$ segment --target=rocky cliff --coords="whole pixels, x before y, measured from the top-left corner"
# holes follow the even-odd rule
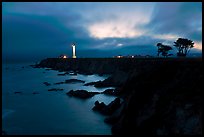
[[[202,66],[202,59],[163,59],[159,58],[155,59],[154,58],[128,59],[111,59],[47,59],[40,62],[36,67],[46,67],[62,71],[67,71],[71,70],[86,74],[91,74],[95,73],[100,74],[112,74],[108,79],[104,80],[102,85],[117,86],[117,92],[124,100],[121,106],[112,116],[108,117],[105,121],[113,125],[112,130],[112,134],[122,134],[126,135],[128,134],[159,135],[202,135],[202,100],[201,96]]]

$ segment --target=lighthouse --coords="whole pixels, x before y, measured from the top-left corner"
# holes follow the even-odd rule
[[[74,42],[72,45],[72,58],[76,58],[76,54],[75,47],[76,46]]]

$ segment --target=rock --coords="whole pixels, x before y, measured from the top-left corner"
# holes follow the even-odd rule
[[[111,95],[116,95],[116,92],[115,94],[114,89],[107,89],[101,93],[104,93],[102,94]]]
[[[70,73],[66,72],[62,74],[58,74],[58,76],[64,76]]]
[[[48,89],[48,91],[63,91],[63,89],[51,88],[53,89]]]
[[[42,83],[46,85],[46,86],[50,86],[51,84],[47,82]]]
[[[65,82],[60,82],[54,83],[55,85],[62,84],[75,83],[85,83],[85,81],[76,79],[68,79],[70,80],[65,80]]]
[[[71,71],[70,70],[69,75],[77,75],[77,73],[73,71]]]
[[[106,79],[103,81],[92,82],[85,84],[85,86],[89,85],[87,86],[92,85],[94,85],[94,87],[99,87],[97,88],[106,87],[111,87],[116,85],[111,81]]]
[[[97,88],[104,87],[116,87],[120,86],[127,81],[128,77],[128,74],[124,73],[126,72],[120,71],[116,71],[113,75],[106,79],[102,81],[91,82],[89,83],[84,84],[84,86],[87,86],[94,85],[94,87],[99,87]]]
[[[97,81],[95,82],[90,82],[83,85],[86,86],[94,85],[99,82],[100,82],[102,81]]]
[[[73,91],[75,90],[71,90],[67,93],[66,94],[68,95],[72,97],[72,96],[80,98],[85,99],[92,97],[97,94],[101,94],[98,92],[89,92],[85,90],[79,90]]]
[[[102,111],[106,106],[104,103],[104,102],[99,103],[99,101],[97,101],[96,100],[95,105],[92,109],[92,110],[97,111]]]
[[[64,82],[58,82],[53,84],[57,85],[60,84],[64,84]]]
[[[78,70],[82,73],[90,74],[91,73],[98,74],[102,73],[107,74],[112,74],[111,76],[102,82],[92,83],[96,87],[122,87],[121,89],[117,90],[123,98],[126,103],[126,105],[121,113],[119,120],[117,122],[117,117],[106,119],[105,122],[114,123],[112,130],[112,135],[139,135],[141,134],[145,136],[160,135],[182,135],[186,134],[191,135],[202,135],[202,97],[201,83],[203,76],[202,71],[202,58],[184,58],[180,59],[176,58],[139,58],[129,59],[125,58],[117,59],[112,58],[108,59],[85,59],[81,58],[76,60],[68,59],[65,61],[55,58],[49,58],[40,62],[39,66],[52,68],[58,70],[60,69],[65,71],[70,70]],[[103,112],[107,107],[103,102],[103,109],[99,110]],[[96,101],[95,106],[100,106],[101,103],[97,102]],[[112,115],[121,108],[120,106]],[[87,82],[85,85],[89,85]],[[114,106],[113,104],[109,106]]]
[[[70,80],[65,80],[64,84],[65,83],[85,83],[85,81],[76,79],[68,79]]]
[[[120,118],[120,117],[123,113],[124,107],[125,107],[125,103],[124,102],[120,104],[122,105],[110,116],[106,118],[105,118],[104,122],[109,124],[113,124],[112,125],[118,122]]]
[[[106,106],[106,108],[101,112],[104,114],[110,115],[114,113],[112,112],[114,112],[120,107],[121,103],[120,102],[120,98],[116,98],[116,99]]]
[[[23,92],[14,92],[14,94],[21,94]]]
[[[98,111],[103,114],[106,115],[110,115],[114,113],[112,112],[114,112],[119,108],[121,104],[120,103],[120,98],[116,98],[115,100],[110,103],[111,104],[105,105],[102,101],[100,104],[97,100],[95,103],[95,105],[92,109],[92,110],[97,111]]]

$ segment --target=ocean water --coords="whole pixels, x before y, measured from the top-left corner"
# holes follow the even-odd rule
[[[107,104],[114,100],[116,97],[100,94],[95,96],[91,98],[85,100],[67,96],[66,93],[71,90],[84,89],[90,91],[99,92],[103,91],[108,88],[96,88],[92,86],[83,86],[83,83],[53,85],[53,83],[60,82],[64,81],[68,79],[78,79],[83,80],[86,82],[91,82],[101,80],[103,80],[109,76],[87,75],[82,75],[72,76],[68,75],[64,76],[57,76],[60,72],[52,70],[47,71],[42,68],[34,68],[30,67],[31,63],[26,64],[3,64],[2,67],[2,130],[8,134],[21,135],[27,134],[32,135],[111,135],[111,126],[105,123],[104,122],[105,116],[91,110],[96,100],[102,101]],[[60,88],[65,89],[62,91],[47,91],[52,88]],[[44,85],[43,82],[48,82],[52,84],[49,86]],[[21,92],[20,94],[16,94],[13,92]],[[37,92],[40,94],[33,94],[33,92]]]

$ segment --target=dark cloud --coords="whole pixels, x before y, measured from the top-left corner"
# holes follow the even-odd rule
[[[131,3],[124,4],[122,3],[97,3],[99,4],[91,3],[44,3],[40,4],[36,3],[2,3],[2,38],[3,60],[36,60],[51,57],[56,57],[62,53],[71,56],[71,43],[76,41],[77,47],[77,53],[78,57],[103,57],[114,56],[120,54],[127,55],[131,54],[152,55],[156,55],[156,43],[161,42],[167,42],[171,44],[176,40],[168,39],[164,37],[153,37],[159,34],[170,34],[188,38],[202,43],[202,10],[201,3],[178,3],[148,3],[149,8],[155,6],[149,20],[151,20],[145,24],[139,24],[138,18],[143,16],[142,13],[149,18],[149,13],[142,7],[144,3],[139,3],[139,5]],[[109,25],[108,21],[116,20],[116,23],[124,23],[121,21],[135,21],[131,18],[134,17],[137,19],[135,26],[143,30],[148,30],[142,36],[117,38],[117,37],[98,39],[90,35],[90,30],[88,29],[91,25],[106,21],[106,24]],[[117,32],[121,32],[121,27],[124,29],[123,24],[112,28]],[[118,19],[122,14],[125,18],[127,15],[127,20]],[[139,9],[134,11],[136,5]],[[141,13],[134,16],[135,12]],[[202,52],[195,50],[191,50],[194,52]],[[130,28],[128,31],[132,31]]]
[[[153,31],[153,33],[158,34],[175,34],[186,37],[201,41],[201,37],[202,29],[198,29],[202,27],[202,6],[201,2],[192,2],[176,3],[170,2],[168,3],[158,3],[155,7],[155,9],[153,13],[152,18],[150,22],[147,26],[149,29]]]
[[[35,56],[42,57],[53,56],[57,56],[62,53],[67,53],[71,48],[70,44],[76,41],[79,43],[83,43],[81,46],[82,50],[85,45],[90,43],[92,41],[88,37],[87,31],[82,28],[76,25],[70,23],[66,24],[66,26],[60,22],[55,18],[51,16],[30,15],[20,14],[8,14],[3,16],[2,28],[3,28],[2,32],[3,44],[3,54],[4,58],[8,58],[8,60],[15,58],[20,58],[25,59],[26,57],[31,59],[37,57]],[[72,19],[75,18],[75,14],[74,17],[70,17],[70,19],[74,23]],[[68,21],[69,22],[69,18]]]

